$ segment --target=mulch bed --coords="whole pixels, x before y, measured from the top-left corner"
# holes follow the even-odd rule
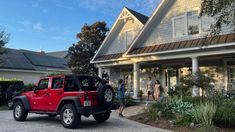
[[[191,127],[183,126],[177,126],[170,123],[169,120],[162,118],[161,118],[156,121],[152,121],[148,119],[147,118],[146,113],[142,113],[140,114],[128,117],[128,119],[141,123],[146,124],[151,126],[160,128],[164,129],[171,130],[178,132],[193,132],[197,130],[194,129],[189,128]],[[235,129],[223,128],[218,128],[219,132],[235,132]]]

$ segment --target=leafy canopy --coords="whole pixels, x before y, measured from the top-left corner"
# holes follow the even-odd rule
[[[71,69],[73,73],[78,74],[88,74],[92,75],[97,74],[97,68],[93,65],[95,64],[91,64],[90,61],[95,54],[95,53],[98,49],[102,43],[105,38],[107,33],[110,30],[106,27],[106,23],[104,22],[99,22],[99,21],[89,25],[85,24],[81,30],[81,32],[76,34],[76,36],[79,41],[75,44],[74,44],[69,48],[69,52],[70,60],[68,64]]]
[[[203,0],[202,5],[201,11],[200,15],[203,16],[209,16],[215,18],[215,20],[214,24],[211,25],[210,31],[211,35],[218,35],[221,31],[223,25],[228,26],[230,26],[232,30],[230,31],[235,31],[235,0]]]
[[[0,29],[0,54],[4,53],[3,52],[3,47],[6,46],[4,45],[8,43],[9,39],[9,34],[8,34],[2,29]]]

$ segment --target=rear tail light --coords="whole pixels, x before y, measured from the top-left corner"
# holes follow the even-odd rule
[[[89,96],[86,94],[84,94],[84,101],[83,105],[86,106],[91,106],[91,101],[89,100]]]

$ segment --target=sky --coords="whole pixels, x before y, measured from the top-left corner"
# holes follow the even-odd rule
[[[83,25],[86,24],[91,24],[97,21],[105,21],[110,29],[121,11],[123,7],[127,7],[137,11],[149,17],[157,6],[160,0],[0,0],[0,29],[3,29],[10,34],[10,40],[5,47],[17,49],[23,49],[35,51],[41,51],[49,52],[67,50],[72,44],[77,42],[76,33],[80,32]]]

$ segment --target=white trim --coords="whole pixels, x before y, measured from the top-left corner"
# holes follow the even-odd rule
[[[94,63],[94,59],[96,58],[100,51],[104,46],[106,42],[106,40],[107,42],[110,35],[111,35],[113,31],[121,17],[123,12],[125,11],[129,13],[132,17],[133,18],[135,18],[133,19],[137,21],[143,26],[145,25],[139,20],[125,7],[123,9],[117,18],[115,22],[107,35],[101,45],[97,51],[97,52],[91,60],[90,63]]]
[[[47,68],[48,71],[52,71],[61,72],[72,72],[69,70],[59,69]]]
[[[187,51],[196,50],[205,49],[216,48],[220,47],[233,46],[235,45],[235,42],[231,42],[233,43],[228,43],[213,45],[211,45],[199,47],[188,48],[180,49],[165,51],[156,52],[150,53],[146,53],[134,55],[126,55],[126,57],[135,57],[144,56],[153,55],[162,54],[169,53],[180,52]]]
[[[44,73],[42,74],[47,73],[49,72],[44,71],[39,71],[25,70],[11,69],[0,69],[0,71],[14,72],[19,72],[32,73]]]

